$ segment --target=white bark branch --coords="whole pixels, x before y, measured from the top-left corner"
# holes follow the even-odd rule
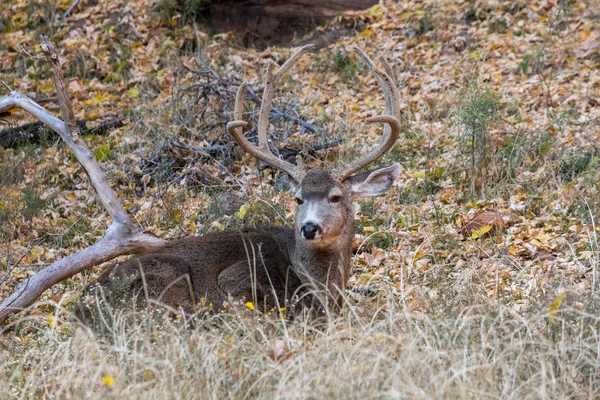
[[[41,37],[41,48],[52,68],[54,82],[65,123],[29,98],[14,90],[9,95],[0,98],[0,113],[16,109],[24,109],[61,136],[74,153],[77,159],[86,172],[101,204],[113,220],[100,242],[69,256],[57,261],[23,282],[17,291],[0,303],[0,324],[13,314],[20,311],[31,305],[41,296],[44,291],[61,281],[92,266],[108,261],[118,256],[144,252],[163,246],[166,241],[146,232],[134,225],[108,181],[101,167],[79,134],[75,121],[70,99],[67,92],[60,61],[55,49],[46,37]]]

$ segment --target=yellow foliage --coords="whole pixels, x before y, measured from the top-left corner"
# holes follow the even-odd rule
[[[548,318],[551,324],[556,324],[556,319],[555,319],[559,309],[565,296],[565,292],[560,293],[556,298],[550,306],[548,310]]]
[[[489,224],[485,224],[487,225],[484,225],[480,228],[473,231],[471,236],[473,240],[474,239],[477,239],[484,235],[485,233],[489,232],[492,228],[493,227]]]
[[[114,385],[115,381],[115,379],[110,376],[107,375],[102,377],[102,381],[108,386],[111,387]]]

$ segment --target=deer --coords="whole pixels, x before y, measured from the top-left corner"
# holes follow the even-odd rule
[[[299,158],[296,164],[284,160],[270,150],[268,139],[269,115],[277,84],[291,67],[312,45],[299,48],[275,73],[276,64],[273,60],[268,63],[264,77],[264,90],[257,126],[258,144],[254,145],[244,137],[243,102],[247,82],[241,83],[236,94],[233,120],[227,124],[227,130],[233,139],[243,150],[272,168],[287,174],[296,204],[293,228],[268,227],[244,229],[176,240],[150,252],[111,266],[84,290],[85,295],[75,310],[79,319],[90,322],[95,307],[102,307],[103,301],[112,304],[129,301],[133,298],[140,302],[152,302],[189,313],[201,302],[219,308],[231,301],[250,301],[261,310],[292,308],[294,312],[310,309],[320,312],[339,312],[344,304],[344,294],[352,269],[352,242],[354,235],[354,200],[385,194],[400,174],[400,164],[359,172],[379,159],[390,150],[400,136],[399,97],[391,65],[380,55],[384,69],[379,69],[362,49],[355,47],[356,51],[379,82],[384,92],[385,110],[383,114],[366,118],[367,123],[384,123],[382,141],[364,156],[334,169],[306,168]],[[100,289],[101,295],[89,300]]]

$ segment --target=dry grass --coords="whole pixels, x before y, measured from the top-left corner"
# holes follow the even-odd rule
[[[375,78],[362,74],[349,49],[358,44],[374,55],[380,51],[393,65],[398,78],[408,131],[384,162],[401,162],[407,171],[383,199],[361,205],[357,218],[357,237],[363,244],[357,253],[346,314],[317,329],[304,321],[264,317],[245,308],[200,320],[193,328],[177,318],[158,322],[147,315],[128,316],[115,312],[105,326],[92,331],[71,322],[70,303],[101,269],[75,276],[48,290],[34,308],[11,319],[0,337],[0,399],[59,398],[220,398],[600,398],[600,300],[599,289],[600,139],[598,127],[598,52],[582,51],[597,40],[599,7],[594,2],[560,2],[550,10],[545,2],[435,2],[385,2],[386,12],[359,15],[371,28],[314,53],[299,64],[278,93],[278,107],[347,140],[342,146],[307,157],[311,165],[366,151],[380,139],[375,129],[365,130],[363,120],[384,107]],[[89,21],[84,27],[67,20],[53,37],[75,67],[82,88],[72,91],[76,112],[87,118],[122,111],[129,125],[104,137],[85,138],[92,149],[110,148],[110,156],[102,161],[113,185],[138,224],[162,237],[175,238],[269,220],[285,223],[294,201],[278,189],[276,177],[257,172],[254,162],[232,150],[223,133],[231,101],[213,95],[204,103],[196,86],[216,83],[203,75],[190,74],[182,65],[203,71],[208,66],[229,83],[248,80],[260,96],[260,76],[267,59],[286,60],[291,50],[276,48],[260,53],[234,47],[224,35],[211,38],[189,26],[176,29],[155,24],[145,1],[130,1],[139,32],[153,32],[146,52],[130,41],[126,25],[112,29],[108,13],[121,8],[117,2],[88,3]],[[24,279],[53,261],[96,242],[104,232],[106,217],[94,201],[94,194],[65,146],[51,142],[42,146],[0,150],[0,268],[17,266],[0,288],[0,299],[10,295]],[[21,46],[34,49],[33,34],[9,27],[0,44],[5,70],[2,79],[18,90],[45,98],[56,96],[43,63],[13,52]],[[460,241],[461,226],[482,213],[492,211],[511,218],[509,225],[475,240],[468,231]],[[308,133],[286,121],[271,121],[292,148],[302,148],[331,139]],[[52,20],[12,0],[5,21],[15,23],[10,10],[20,10],[21,20],[33,25]],[[245,211],[235,201],[229,212],[216,211],[221,192],[239,194]],[[213,152],[209,158],[174,145],[175,141]],[[486,87],[498,95],[500,117],[486,99]],[[460,137],[471,139],[471,147],[460,146]],[[187,44],[196,43],[196,53],[186,50]],[[128,96],[135,86],[140,96]]]
[[[130,315],[115,314],[95,333],[70,321],[67,309],[59,307],[51,320],[32,317],[18,322],[13,332],[20,338],[7,340],[0,348],[0,398],[7,398],[313,398],[594,398],[600,395],[600,323],[598,294],[567,292],[561,305],[555,311],[546,298],[540,298],[529,313],[519,313],[498,303],[487,300],[476,283],[449,285],[443,295],[433,299],[418,299],[418,307],[395,298],[368,300],[347,307],[347,314],[316,328],[307,322],[257,314],[242,306],[232,312],[197,320],[195,328],[179,318],[159,322],[138,313],[133,323]]]

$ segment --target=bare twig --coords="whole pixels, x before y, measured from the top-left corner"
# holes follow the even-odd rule
[[[38,59],[40,59],[44,57],[41,55],[33,55],[28,52],[22,45],[20,45],[20,49],[28,56],[31,58]]]
[[[578,122],[574,122],[571,124],[578,126],[582,126],[587,125],[591,123],[596,121],[596,120],[600,119],[600,116],[595,116],[597,117],[586,119],[588,120]]]
[[[70,14],[72,10],[76,7],[80,0],[74,0],[70,7],[69,7],[65,13],[64,12],[63,18],[67,18]]]
[[[9,279],[12,272],[19,264],[31,251],[31,250],[41,242],[41,239],[36,241],[36,243],[32,245],[30,241],[26,251],[25,250],[24,254],[11,266],[9,268],[7,264],[7,271],[5,275],[1,280],[0,278],[0,285],[2,285],[5,281]]]
[[[180,131],[170,137],[166,138],[138,165],[143,174],[153,176],[153,182],[161,182],[169,184],[175,181],[197,182],[197,168],[187,168],[201,160],[215,165],[235,180],[230,167],[237,153],[232,151],[234,147],[233,142],[226,135],[214,133],[222,132],[230,117],[231,105],[235,98],[240,82],[221,77],[211,67],[210,62],[199,59],[199,66],[192,66],[182,63],[182,69],[196,75],[195,84],[180,86],[174,83],[172,105],[175,109],[176,116],[171,123],[180,125]],[[284,131],[280,128],[285,125],[289,131],[298,126],[301,133],[320,136],[322,142],[327,140],[325,129],[310,123],[294,109],[298,104],[292,101],[285,104],[274,104],[269,122],[279,132]],[[246,136],[252,143],[256,142],[258,112],[250,110],[243,114],[252,127],[246,132]],[[254,90],[248,87],[244,94],[244,101],[260,106],[261,100]],[[231,187],[216,175],[206,175],[207,181],[219,186]],[[191,157],[186,153],[192,153],[198,157]],[[177,163],[180,168],[170,168]],[[186,167],[181,167],[181,161],[185,162]],[[197,121],[201,121],[201,125],[197,126]],[[222,164],[214,161],[220,159]],[[206,186],[206,182],[200,183]]]

